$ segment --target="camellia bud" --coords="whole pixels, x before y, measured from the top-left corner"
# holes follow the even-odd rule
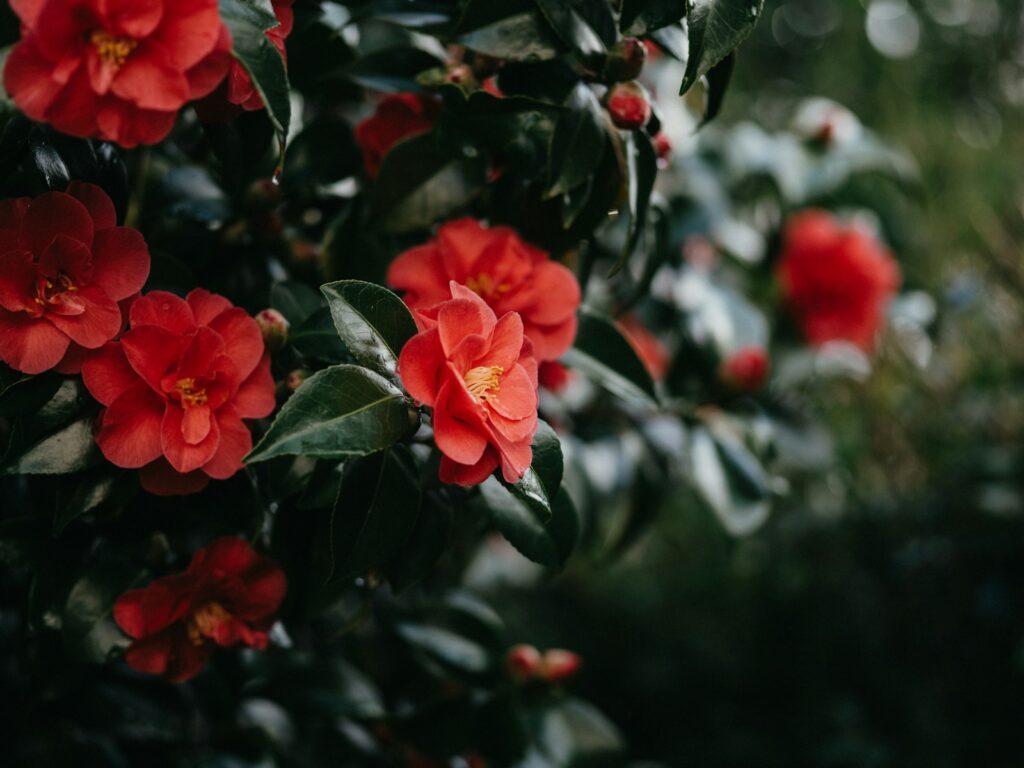
[[[285,380],[285,385],[288,390],[292,392],[296,391],[306,380],[311,373],[305,369],[295,369],[288,374]]]
[[[606,101],[606,106],[611,116],[613,123],[619,128],[629,130],[636,130],[644,128],[651,118],[652,110],[646,89],[635,80],[617,84],[609,89]]]
[[[475,87],[477,84],[477,80],[472,68],[464,63],[460,63],[449,66],[446,71],[445,82],[468,87]]]
[[[543,654],[537,676],[548,683],[561,683],[573,677],[578,671],[582,663],[580,656],[572,652],[561,649],[550,649]]]
[[[542,658],[540,653],[533,645],[521,644],[511,648],[506,655],[506,668],[510,677],[517,682],[523,683],[536,677],[542,663]]]
[[[647,58],[647,49],[643,42],[634,37],[626,37],[609,51],[605,64],[604,73],[604,80],[610,83],[637,79],[642,71]]]
[[[664,132],[659,132],[653,137],[652,142],[656,153],[659,160],[667,162],[671,155],[673,147],[671,142]]]
[[[742,348],[727,358],[719,368],[719,377],[723,383],[737,391],[746,393],[753,392],[761,388],[766,380],[769,369],[769,360],[766,352],[762,347],[753,345]]]
[[[263,310],[256,314],[255,319],[261,331],[267,349],[272,352],[277,351],[284,347],[288,339],[289,323],[280,312],[271,308]]]
[[[280,204],[282,196],[281,187],[272,178],[265,178],[254,181],[247,190],[245,196],[245,206],[254,211],[263,211],[272,209]]]

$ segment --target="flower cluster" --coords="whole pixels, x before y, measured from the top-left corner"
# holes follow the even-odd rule
[[[433,409],[435,441],[442,454],[441,481],[467,486],[482,483],[499,465],[506,482],[516,482],[532,462],[531,442],[537,427],[538,361],[554,361],[571,346],[576,333],[580,288],[573,273],[521,239],[513,230],[502,227],[487,228],[474,219],[464,219],[444,224],[433,241],[402,253],[389,268],[388,283],[404,292],[405,301],[415,312],[422,332],[407,343],[400,356],[399,372],[408,391],[416,400]]]

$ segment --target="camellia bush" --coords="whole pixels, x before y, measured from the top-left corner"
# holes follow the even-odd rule
[[[794,107],[790,131],[704,126],[720,111],[738,48],[759,18],[761,3],[735,0],[273,0],[10,0],[1,25],[7,40],[0,162],[0,570],[5,718],[13,764],[533,766],[625,765],[630,747],[600,710],[572,694],[586,659],[511,630],[479,586],[498,572],[533,583],[581,559],[605,563],[635,548],[666,507],[711,511],[734,536],[757,530],[779,496],[811,492],[831,462],[832,443],[814,405],[832,377],[866,378],[875,354],[927,355],[928,296],[903,289],[889,213],[915,184],[915,168],[838,105],[817,100]],[[882,193],[857,196],[865,178]]]

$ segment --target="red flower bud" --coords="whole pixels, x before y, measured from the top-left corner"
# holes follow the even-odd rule
[[[671,155],[673,147],[671,142],[664,132],[659,132],[653,138],[653,145],[659,161],[668,161]]]
[[[284,347],[288,340],[289,324],[283,315],[275,309],[267,308],[256,314],[255,319],[260,329],[267,349],[271,351],[277,351]]]
[[[509,674],[516,682],[523,683],[535,677],[542,662],[541,654],[533,645],[521,644],[515,646],[509,650],[506,656],[506,668]]]
[[[610,50],[605,65],[604,77],[607,82],[616,82],[633,80],[639,76],[642,71],[647,58],[647,49],[643,42],[633,37],[628,37],[619,42],[615,47]]]
[[[753,392],[761,388],[765,381],[769,370],[769,360],[766,352],[762,347],[753,345],[741,348],[725,360],[719,368],[719,377],[723,383],[735,390],[741,392]]]
[[[285,384],[288,390],[294,392],[303,384],[310,374],[309,370],[301,369],[295,369],[288,374],[285,380]]]
[[[614,123],[617,127],[628,130],[636,130],[645,127],[650,120],[652,112],[648,95],[645,88],[634,80],[615,85],[609,90],[606,105]]]
[[[573,378],[573,372],[560,363],[555,361],[545,361],[540,364],[538,374],[540,386],[552,392],[557,393],[564,389]]]
[[[548,683],[561,683],[573,677],[578,671],[582,663],[580,656],[570,651],[559,649],[550,649],[544,653],[541,662],[538,677]]]

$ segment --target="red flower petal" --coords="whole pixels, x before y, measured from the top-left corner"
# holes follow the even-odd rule
[[[182,71],[173,67],[166,49],[158,43],[150,40],[139,47],[119,70],[111,85],[111,92],[141,109],[159,111],[175,111],[190,99],[189,83]]]
[[[33,38],[26,38],[16,45],[7,58],[3,74],[5,87],[18,106],[26,115],[35,120],[42,120],[64,86],[56,82],[51,77],[53,66],[43,55]]]
[[[437,328],[432,328],[411,338],[404,346],[399,355],[398,372],[406,389],[413,398],[422,404],[433,407],[439,386],[439,377],[445,365],[445,360]]]
[[[195,471],[185,474],[180,473],[173,469],[166,459],[162,457],[140,469],[139,474],[141,486],[146,492],[159,496],[175,496],[190,495],[201,491],[209,484],[210,478],[201,471]]]
[[[105,229],[115,227],[117,223],[116,211],[113,202],[103,189],[93,184],[77,181],[72,181],[67,188],[66,193],[80,202],[86,207],[92,219],[95,232]]]
[[[28,308],[39,309],[34,301],[37,290],[37,273],[32,254],[26,251],[13,250],[0,255],[0,306],[15,313]]]
[[[150,274],[150,255],[144,238],[137,230],[123,227],[111,227],[96,232],[93,244],[93,283],[100,286],[114,301],[119,301],[139,292]]]
[[[439,479],[444,483],[453,484],[468,487],[476,486],[484,482],[494,471],[500,465],[497,453],[493,446],[488,446],[482,458],[474,465],[469,466],[456,463],[446,456],[442,456],[439,469]]]
[[[220,334],[208,327],[202,325],[187,343],[178,363],[176,374],[178,378],[199,378],[207,376],[213,367],[216,359],[225,353],[225,343]]]
[[[42,117],[60,131],[75,136],[88,137],[97,134],[97,122],[99,115],[98,98],[91,86],[87,67],[78,66],[67,83],[55,96]]]
[[[188,339],[173,333],[161,327],[152,325],[144,325],[134,328],[122,336],[120,341],[127,360],[131,366],[162,399],[164,395],[163,380],[177,365]],[[136,302],[132,309],[139,304],[144,299]]]
[[[215,90],[223,81],[235,60],[232,55],[232,41],[228,28],[221,23],[217,40],[214,50],[186,72],[190,88],[190,98],[194,100],[203,98]]]
[[[496,392],[489,396],[487,402],[488,406],[506,418],[515,420],[524,419],[536,414],[537,408],[537,400],[536,385],[521,366],[517,365],[506,371]]]
[[[515,313],[507,313],[498,320],[491,338],[491,345],[483,360],[479,361],[479,365],[497,366],[507,371],[512,369],[519,358],[523,343],[523,323],[521,317]]]
[[[439,251],[449,279],[465,284],[467,279],[476,276],[476,263],[484,253],[485,249],[491,244],[493,235],[476,219],[464,218],[444,224],[438,231],[437,238]]]
[[[104,0],[102,5],[105,9],[106,20],[111,27],[111,32],[126,37],[136,39],[144,38],[152,34],[163,18],[166,10],[176,11],[177,2],[169,9],[165,9],[165,0]]]
[[[29,29],[33,27],[40,11],[45,3],[45,0],[9,0],[10,7],[19,18],[24,26]]]
[[[438,330],[442,348],[446,357],[451,358],[457,346],[467,337],[475,335],[489,339],[496,323],[495,315],[484,302],[477,297],[476,301],[465,299],[454,299],[441,305],[438,314]]]
[[[454,461],[464,465],[474,465],[481,459],[488,444],[487,435],[479,418],[479,405],[474,403],[461,381],[449,381],[441,387],[434,412],[434,423],[435,441],[440,451]]]
[[[56,328],[46,318],[32,318],[22,313],[13,313],[0,309],[0,358],[13,368],[24,373],[37,374],[51,369],[60,362],[67,350],[70,342],[66,335]]]
[[[232,400],[232,406],[239,416],[243,418],[262,418],[270,415],[276,406],[275,389],[275,384],[271,371],[271,363],[269,354],[264,354],[263,358],[249,377],[243,382]]]
[[[152,291],[134,302],[130,311],[130,320],[132,327],[147,325],[156,325],[175,334],[186,334],[196,330],[197,324],[191,308],[186,301],[171,293],[163,291]]]
[[[198,444],[189,444],[185,439],[183,428],[184,412],[176,403],[169,403],[165,409],[160,433],[162,454],[176,471],[184,474],[198,469],[208,462],[216,454],[220,440],[220,432],[215,418],[210,421],[210,429],[205,438]]]
[[[217,422],[220,429],[220,441],[217,451],[211,459],[202,466],[202,471],[212,478],[221,480],[229,478],[242,468],[242,459],[252,448],[252,440],[250,432],[235,412],[228,406],[217,411]]]
[[[224,297],[210,292],[201,288],[193,289],[187,296],[186,300],[193,312],[197,325],[209,325],[217,316],[233,307],[232,303]]]
[[[214,50],[221,36],[222,25],[216,0],[176,0],[173,7],[173,12],[166,15],[159,29],[152,38],[161,43],[168,53],[170,64],[175,68],[183,72],[197,65]]]
[[[410,306],[415,308],[433,305],[450,298],[449,277],[444,268],[437,245],[433,242],[428,244],[411,248],[398,256],[390,265],[387,272],[386,281],[394,290],[406,292],[405,300]]]
[[[161,456],[161,426],[163,418],[164,403],[143,381],[138,381],[119,395],[103,414],[96,440],[105,457],[115,465],[124,468],[141,468]]]
[[[137,671],[162,676],[172,682],[184,682],[193,677],[201,671],[212,653],[214,646],[208,643],[196,645],[191,642],[182,628],[175,628],[133,643],[125,653],[125,662]]]
[[[209,323],[209,327],[218,333],[223,338],[225,346],[224,353],[232,360],[241,379],[248,377],[257,366],[264,354],[265,347],[261,331],[253,318],[240,308],[232,308],[220,314]]]
[[[207,406],[186,407],[183,412],[181,427],[182,436],[186,443],[192,446],[200,444],[210,433],[212,426],[212,416],[211,409]]]
[[[100,287],[86,286],[73,294],[76,301],[81,303],[83,310],[81,314],[69,315],[47,312],[47,319],[73,341],[89,349],[98,348],[115,337],[120,332],[122,325],[122,318],[120,310],[116,302],[109,298]]]
[[[109,406],[122,394],[140,381],[138,374],[130,367],[120,343],[112,342],[105,345],[95,352],[83,363],[81,371],[84,384],[94,398],[105,406]]]
[[[28,247],[37,255],[42,255],[49,247],[57,235],[64,235],[89,247],[92,243],[94,230],[92,218],[84,205],[66,193],[53,192],[36,197],[31,203],[24,219],[24,231]]]

